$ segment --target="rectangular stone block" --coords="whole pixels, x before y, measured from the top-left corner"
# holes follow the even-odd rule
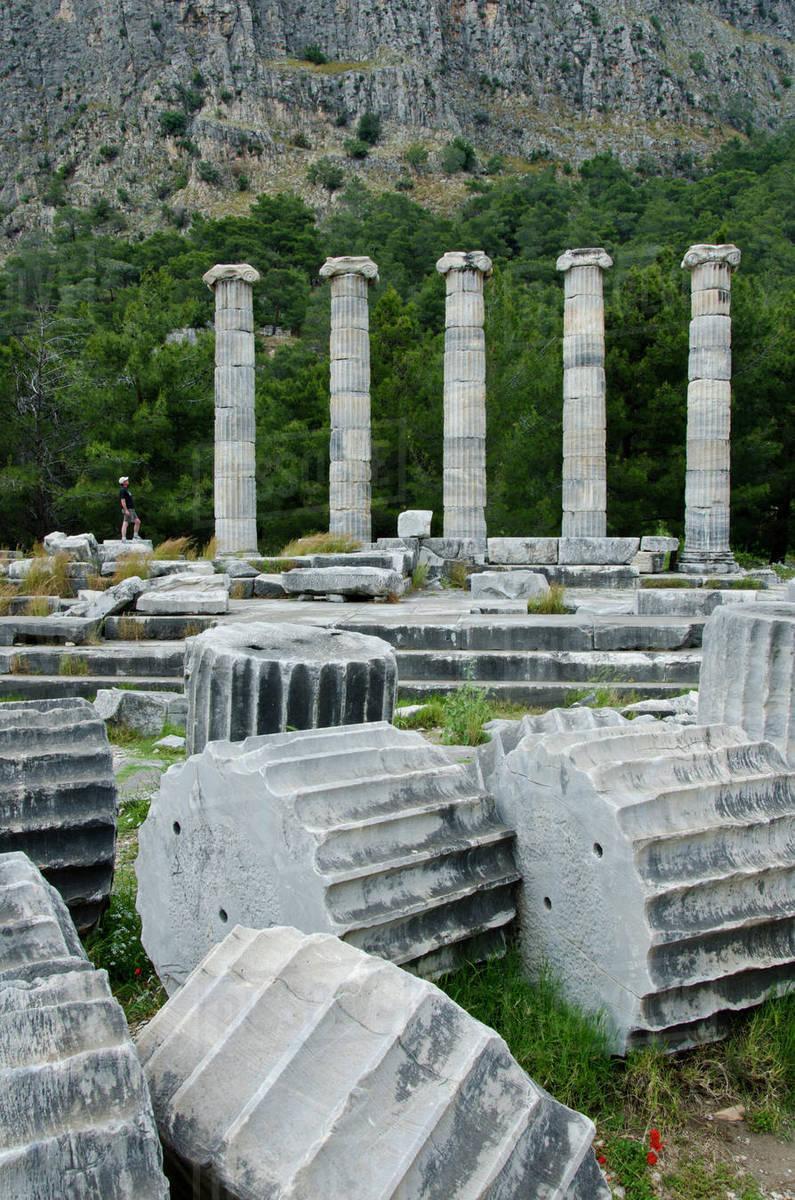
[[[721,349],[708,347],[691,347],[689,354],[688,367],[688,380],[700,380],[704,379],[731,380],[731,352],[730,348]]]
[[[451,294],[446,300],[445,323],[446,330],[452,327],[459,327],[482,328],[485,318],[484,298],[481,292],[458,291]]]
[[[332,361],[346,359],[351,359],[368,366],[370,362],[370,350],[369,333],[362,329],[348,326],[344,326],[338,329],[332,329],[330,336],[330,354]]]
[[[340,328],[355,328],[365,331],[369,331],[369,310],[367,296],[336,295],[332,293],[331,302],[331,326],[332,330]]]
[[[679,546],[679,539],[674,537],[670,537],[659,535],[646,535],[641,538],[640,547],[641,551],[647,551],[653,553],[677,553]]]
[[[485,384],[486,370],[485,354],[480,351],[460,351],[456,350],[444,353],[444,374],[445,384],[457,382]]]
[[[564,477],[562,481],[562,505],[564,512],[584,511],[605,513],[606,509],[607,491],[605,481],[589,481],[578,479],[568,479]]]
[[[228,367],[247,366],[253,368],[255,359],[254,337],[252,333],[231,330],[217,331],[215,341],[215,358],[216,366],[220,369]]]
[[[365,428],[332,427],[330,435],[330,458],[332,462],[363,461],[369,462],[371,455],[371,435],[369,426]]]
[[[444,461],[445,469],[470,471],[469,470],[485,471],[486,445],[485,438],[472,436],[464,437],[446,437],[444,441]]]
[[[615,537],[593,538],[574,538],[562,537],[559,541],[559,553],[558,560],[561,565],[627,565],[639,549],[639,538],[621,538]]]
[[[214,375],[215,387],[215,403],[216,407],[236,408],[254,405],[255,378],[253,366],[230,366],[216,366]]]
[[[371,404],[369,392],[332,392],[330,399],[330,418],[332,433],[336,430],[347,431],[356,429],[370,431],[371,421]]]
[[[430,536],[433,513],[432,510],[407,510],[398,514],[398,538],[405,538],[413,537],[420,538],[426,538]]]
[[[215,407],[215,441],[225,443],[248,442],[254,444],[256,435],[255,414],[253,403],[249,405],[234,407]]]
[[[488,558],[491,563],[498,564],[555,564],[558,560],[558,539],[551,537],[534,538],[502,537],[488,538]]]
[[[221,332],[236,331],[253,335],[254,330],[253,311],[253,305],[246,308],[225,308],[217,309],[215,315],[215,327],[216,333]]]

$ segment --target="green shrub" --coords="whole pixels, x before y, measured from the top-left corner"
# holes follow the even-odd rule
[[[529,599],[527,603],[527,610],[529,614],[556,615],[565,614],[571,611],[565,604],[565,590],[563,586],[558,584],[552,584],[547,591],[540,595]]]
[[[379,140],[381,135],[381,120],[380,115],[367,110],[360,118],[357,124],[356,131],[357,138],[371,146],[376,144]]]
[[[417,172],[426,165],[429,157],[429,153],[426,147],[420,143],[411,143],[405,150],[402,157],[409,166]]]
[[[477,746],[489,739],[483,731],[483,724],[491,719],[492,713],[490,704],[485,690],[476,686],[469,680],[458,688],[446,696],[444,702],[444,728],[442,739],[445,744]]]
[[[202,181],[210,184],[217,185],[221,183],[221,173],[215,165],[205,160],[201,160],[197,165],[197,174]]]
[[[344,143],[344,148],[348,157],[357,160],[363,160],[369,155],[369,147],[367,143],[357,137],[352,139],[346,139]]]
[[[340,189],[344,183],[344,173],[342,168],[330,158],[322,157],[310,165],[307,171],[307,178],[312,185],[320,185],[330,193]]]
[[[426,586],[429,570],[429,563],[418,563],[412,572],[411,587],[413,591],[417,591]]]
[[[174,137],[182,135],[186,132],[188,119],[186,113],[180,110],[166,110],[159,115],[158,121],[161,132],[164,136],[170,136]]]
[[[329,62],[328,58],[322,51],[317,44],[312,43],[304,46],[301,55],[302,59],[315,65],[323,65]]]
[[[477,166],[477,158],[473,146],[462,137],[457,136],[441,151],[440,160],[441,169],[447,174],[455,174],[461,172],[473,172]]]

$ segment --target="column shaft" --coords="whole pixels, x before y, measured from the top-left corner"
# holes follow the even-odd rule
[[[255,352],[252,284],[259,279],[258,273],[246,264],[221,264],[205,274],[204,281],[215,293],[215,419],[214,498],[215,533],[219,554],[257,553],[255,450],[254,367]]]
[[[444,538],[475,540],[485,549],[487,534],[485,511],[487,493],[486,470],[486,368],[483,281],[491,272],[491,261],[480,251],[469,252],[450,252],[437,261],[437,268],[446,278],[445,353],[444,357],[443,530]]]
[[[349,535],[364,543],[372,542],[371,501],[371,425],[368,284],[378,278],[376,264],[364,257],[328,258],[320,274],[331,282],[330,391],[330,426],[329,532]]]
[[[605,537],[607,497],[606,460],[606,405],[603,270],[612,266],[612,261],[602,248],[568,250],[557,260],[557,269],[564,272],[563,403],[562,537]]]
[[[740,261],[740,251],[734,246],[691,246],[681,265],[691,271],[691,312],[688,375],[685,511],[685,544],[679,559],[680,568],[723,573],[737,570],[730,548],[731,321],[730,314],[731,274]]]

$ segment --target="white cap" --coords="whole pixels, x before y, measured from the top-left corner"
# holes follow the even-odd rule
[[[121,476],[118,481],[120,485],[125,483],[129,481],[129,477],[125,475],[126,476]]]

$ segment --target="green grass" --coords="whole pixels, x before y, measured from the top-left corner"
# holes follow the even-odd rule
[[[639,694],[634,691],[622,691],[605,684],[595,684],[591,686],[587,686],[567,692],[564,706],[569,707],[587,700],[588,708],[599,708],[603,707],[620,709],[639,700]]]
[[[131,865],[117,870],[110,903],[97,928],[86,939],[85,947],[93,966],[107,971],[112,990],[123,1009],[128,1022],[133,1025],[150,1017],[163,1005],[166,997],[153,968],[141,944],[141,923],[135,908],[135,876]]]
[[[760,590],[764,588],[764,584],[761,580],[750,578],[741,578],[713,577],[705,580],[703,586],[706,589],[739,590]]]
[[[688,1158],[685,1166],[673,1173],[663,1175],[663,1184],[668,1190],[668,1194],[676,1200],[725,1200],[728,1195],[734,1196],[736,1200],[763,1200],[763,1194],[754,1180],[749,1175],[739,1176],[724,1163],[711,1164],[696,1158]]]
[[[280,574],[298,567],[302,565],[297,561],[289,559],[285,560],[280,558],[270,559],[265,558],[252,563],[261,573],[272,574]]]
[[[428,579],[429,567],[429,563],[418,563],[412,572],[411,583],[411,591],[418,591],[425,587]]]
[[[483,730],[483,725],[493,717],[492,706],[484,689],[476,687],[470,680],[445,697],[442,741],[447,744],[475,746],[489,740],[487,735]]]
[[[467,581],[471,572],[466,562],[458,560],[456,561],[448,562],[445,567],[445,573],[441,581],[443,587],[465,590],[467,586]]]
[[[58,668],[58,672],[60,676],[87,676],[89,673],[89,664],[87,659],[80,657],[66,654],[60,657]]]
[[[662,578],[650,576],[641,579],[640,586],[645,589],[691,588],[695,585],[687,579]]]
[[[138,796],[122,802],[117,821],[117,831],[119,835],[130,833],[138,829],[148,814],[151,803],[150,797]],[[135,767],[136,770],[141,768]]]
[[[361,549],[362,542],[348,535],[344,535],[328,533],[313,533],[300,538],[291,540],[283,547],[279,556],[287,558],[304,555],[326,553],[349,553]]]
[[[575,611],[565,605],[565,590],[563,586],[558,584],[553,584],[542,595],[529,599],[527,603],[527,610],[529,614],[552,615],[560,615]]]
[[[156,742],[168,735],[184,736],[186,730],[166,722],[163,726],[161,732],[151,737],[145,737],[121,724],[109,721],[106,726],[110,742],[123,748],[130,754],[143,759],[156,759],[169,762],[183,761],[185,754],[184,749],[169,749],[165,747],[156,747]],[[134,763],[129,765],[136,767]]]

